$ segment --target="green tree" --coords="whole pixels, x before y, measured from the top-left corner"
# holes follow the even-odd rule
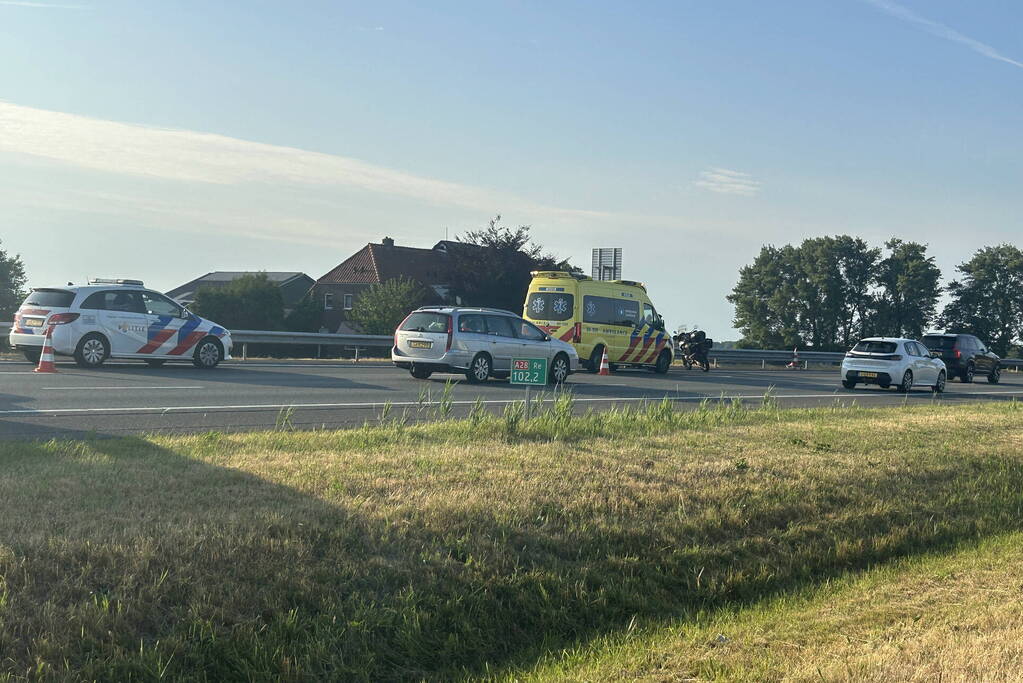
[[[1004,244],[978,250],[970,260],[956,267],[962,278],[947,285],[951,300],[942,313],[940,323],[946,330],[974,334],[989,344],[992,350],[1003,357],[1008,355],[1014,341],[1023,339],[1023,252],[1013,245]]]
[[[429,293],[423,285],[416,280],[400,277],[375,284],[356,298],[347,318],[358,327],[362,333],[378,335],[391,334],[401,322],[411,311],[425,303],[429,298]]]
[[[318,332],[321,326],[323,311],[323,307],[319,299],[307,293],[294,307],[287,315],[284,320],[284,326],[288,331],[301,332]]]
[[[0,247],[0,319],[10,320],[26,296],[25,285],[27,280],[22,262],[19,255],[10,256]]]
[[[533,270],[559,270],[580,271],[564,260],[543,252],[543,247],[530,241],[530,226],[520,226],[515,229],[501,226],[499,215],[490,221],[487,228],[469,232],[458,237],[458,243],[449,251],[448,266],[448,281],[451,296],[465,305],[494,307],[518,312],[522,310]]]
[[[889,253],[878,265],[875,282],[879,289],[875,299],[876,317],[874,333],[890,336],[903,336],[919,338],[935,316],[937,302],[942,290],[939,282],[941,274],[933,258],[926,255],[926,245],[893,238],[884,244]]]
[[[727,299],[735,306],[735,326],[743,332],[742,346],[760,348],[787,348],[806,345],[822,350],[848,348],[853,338],[859,334],[870,315],[871,302],[870,289],[873,269],[879,257],[879,250],[870,248],[862,239],[842,236],[807,239],[797,247],[787,245],[781,248],[765,246],[755,261],[741,270],[739,281]]]
[[[222,288],[205,286],[198,289],[192,307],[194,312],[230,329],[279,330],[283,328],[283,300],[279,289],[276,284],[270,281],[265,273],[245,274]]]

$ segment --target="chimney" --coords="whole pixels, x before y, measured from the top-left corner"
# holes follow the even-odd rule
[[[382,245],[388,247],[393,247],[394,245],[394,239],[389,237],[385,236],[382,241]]]

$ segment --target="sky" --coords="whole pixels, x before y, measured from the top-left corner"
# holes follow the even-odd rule
[[[368,242],[391,236],[400,245],[426,247],[483,226],[497,213],[508,226],[531,225],[533,239],[555,254],[588,269],[592,247],[623,247],[623,278],[643,281],[670,328],[699,325],[716,339],[734,339],[733,308],[724,298],[764,244],[788,244],[819,235],[853,234],[879,246],[891,236],[928,243],[947,279],[980,246],[1009,242],[1023,246],[1023,5],[1016,0],[678,0],[662,2],[525,1],[485,2],[155,2],[87,0],[0,0],[0,247],[23,257],[31,287],[84,281],[88,277],[134,277],[164,291],[212,270],[302,271],[317,279]]]

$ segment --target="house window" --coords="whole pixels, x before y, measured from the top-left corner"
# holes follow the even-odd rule
[[[347,311],[352,310],[353,306],[353,294],[344,294],[343,299],[343,309]]]
[[[333,310],[333,294],[329,292],[324,294],[324,310]]]

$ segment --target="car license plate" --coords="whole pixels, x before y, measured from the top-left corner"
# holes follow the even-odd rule
[[[408,343],[411,348],[420,348],[427,349],[432,348],[432,341],[423,341],[413,340]]]
[[[42,327],[43,323],[43,319],[33,318],[28,318],[30,319],[25,319],[25,323],[26,327]]]
[[[871,372],[860,372],[858,377],[865,378],[875,378],[877,377],[877,373]]]

